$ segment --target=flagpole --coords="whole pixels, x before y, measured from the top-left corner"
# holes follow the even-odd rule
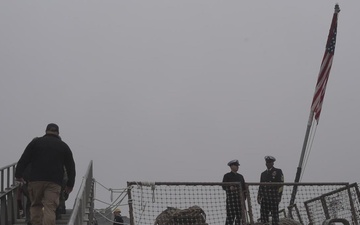
[[[304,140],[300,158],[295,179],[295,181],[293,182],[297,183],[300,181],[300,177],[302,172],[302,167],[305,154],[307,146],[309,136],[313,120],[314,116],[314,112],[311,110],[309,117],[307,126]],[[297,191],[297,185],[294,185],[292,193],[290,202],[290,206],[292,206],[294,203]]]
[[[307,147],[310,132],[314,117],[319,123],[319,119],[326,88],[327,83],[330,71],[332,65],[332,61],[335,49],[336,36],[337,32],[337,16],[340,11],[339,5],[336,3],[334,13],[327,41],[326,48],[320,69],[317,84],[315,88],[315,92],[312,103],[306,131],[299,163],[294,183],[298,183],[300,180],[302,169],[303,162]],[[294,185],[292,192],[289,208],[291,214],[291,208],[295,201],[297,190],[298,185]]]

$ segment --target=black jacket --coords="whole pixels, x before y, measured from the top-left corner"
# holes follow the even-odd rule
[[[269,186],[264,185],[260,185],[258,193],[258,197],[263,198],[267,198],[267,197],[271,198],[272,196],[276,196],[277,199],[280,200],[282,195],[283,190],[283,186],[273,185],[267,185]],[[284,178],[282,170],[274,167],[273,167],[269,170],[265,170],[263,173],[262,171],[260,181],[261,183],[266,182],[275,182],[279,183],[284,182]]]
[[[115,225],[124,224],[124,222],[121,215],[118,215],[114,217],[114,223],[113,224]]]
[[[72,153],[68,145],[64,142],[63,142],[59,136],[50,134],[47,134],[42,137],[33,139],[28,145],[24,151],[20,159],[17,164],[15,175],[16,178],[22,178],[25,170],[28,165],[31,164],[31,171],[28,177],[28,181],[47,181],[56,183],[61,186],[63,182],[64,170],[65,166],[68,176],[67,187],[73,187],[75,182],[75,177],[76,173],[75,168],[75,164]]]
[[[240,184],[241,186],[242,192],[246,192],[245,182],[244,178],[241,174],[232,172],[229,172],[224,175],[222,183],[223,182],[238,182],[242,183]],[[227,193],[228,194],[232,193],[233,194],[235,193],[232,191],[230,191],[230,186],[223,186],[223,188]],[[236,192],[237,194],[239,193],[237,192]]]

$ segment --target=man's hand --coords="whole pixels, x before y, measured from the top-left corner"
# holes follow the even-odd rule
[[[16,182],[21,186],[26,183],[24,179],[21,177],[20,178],[16,178]]]

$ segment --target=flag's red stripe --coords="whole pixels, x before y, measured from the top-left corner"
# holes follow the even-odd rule
[[[311,107],[311,109],[314,114],[314,116],[317,121],[318,122],[320,115],[325,94],[327,84],[330,72],[332,65],[333,57],[335,48],[335,44],[337,31],[337,15],[338,11],[334,13],[329,33],[327,41],[326,49],[324,54],[320,69],[313,99]]]

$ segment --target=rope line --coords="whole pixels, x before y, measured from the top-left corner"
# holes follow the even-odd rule
[[[314,120],[313,119],[309,137],[310,137],[308,142],[307,145],[305,152],[305,161],[303,163],[302,168],[303,168],[299,182],[301,181],[306,168],[307,164],[312,148],[313,143],[315,138],[315,136],[317,129],[318,124],[315,124]]]
[[[104,185],[98,181],[94,179],[94,185],[98,184],[99,185],[105,189],[110,192],[110,202],[101,200],[96,198],[94,198],[94,201],[96,201],[106,205],[107,206],[104,210],[104,212],[111,212],[107,214],[102,213],[100,210],[93,209],[96,212],[107,220],[109,221],[113,221],[108,219],[109,215],[112,213],[113,209],[118,207],[128,205],[126,204],[121,204],[123,201],[127,196],[127,190],[131,188],[132,187],[120,188],[109,188]],[[114,201],[113,197],[114,193],[118,193],[119,194],[115,199]]]

